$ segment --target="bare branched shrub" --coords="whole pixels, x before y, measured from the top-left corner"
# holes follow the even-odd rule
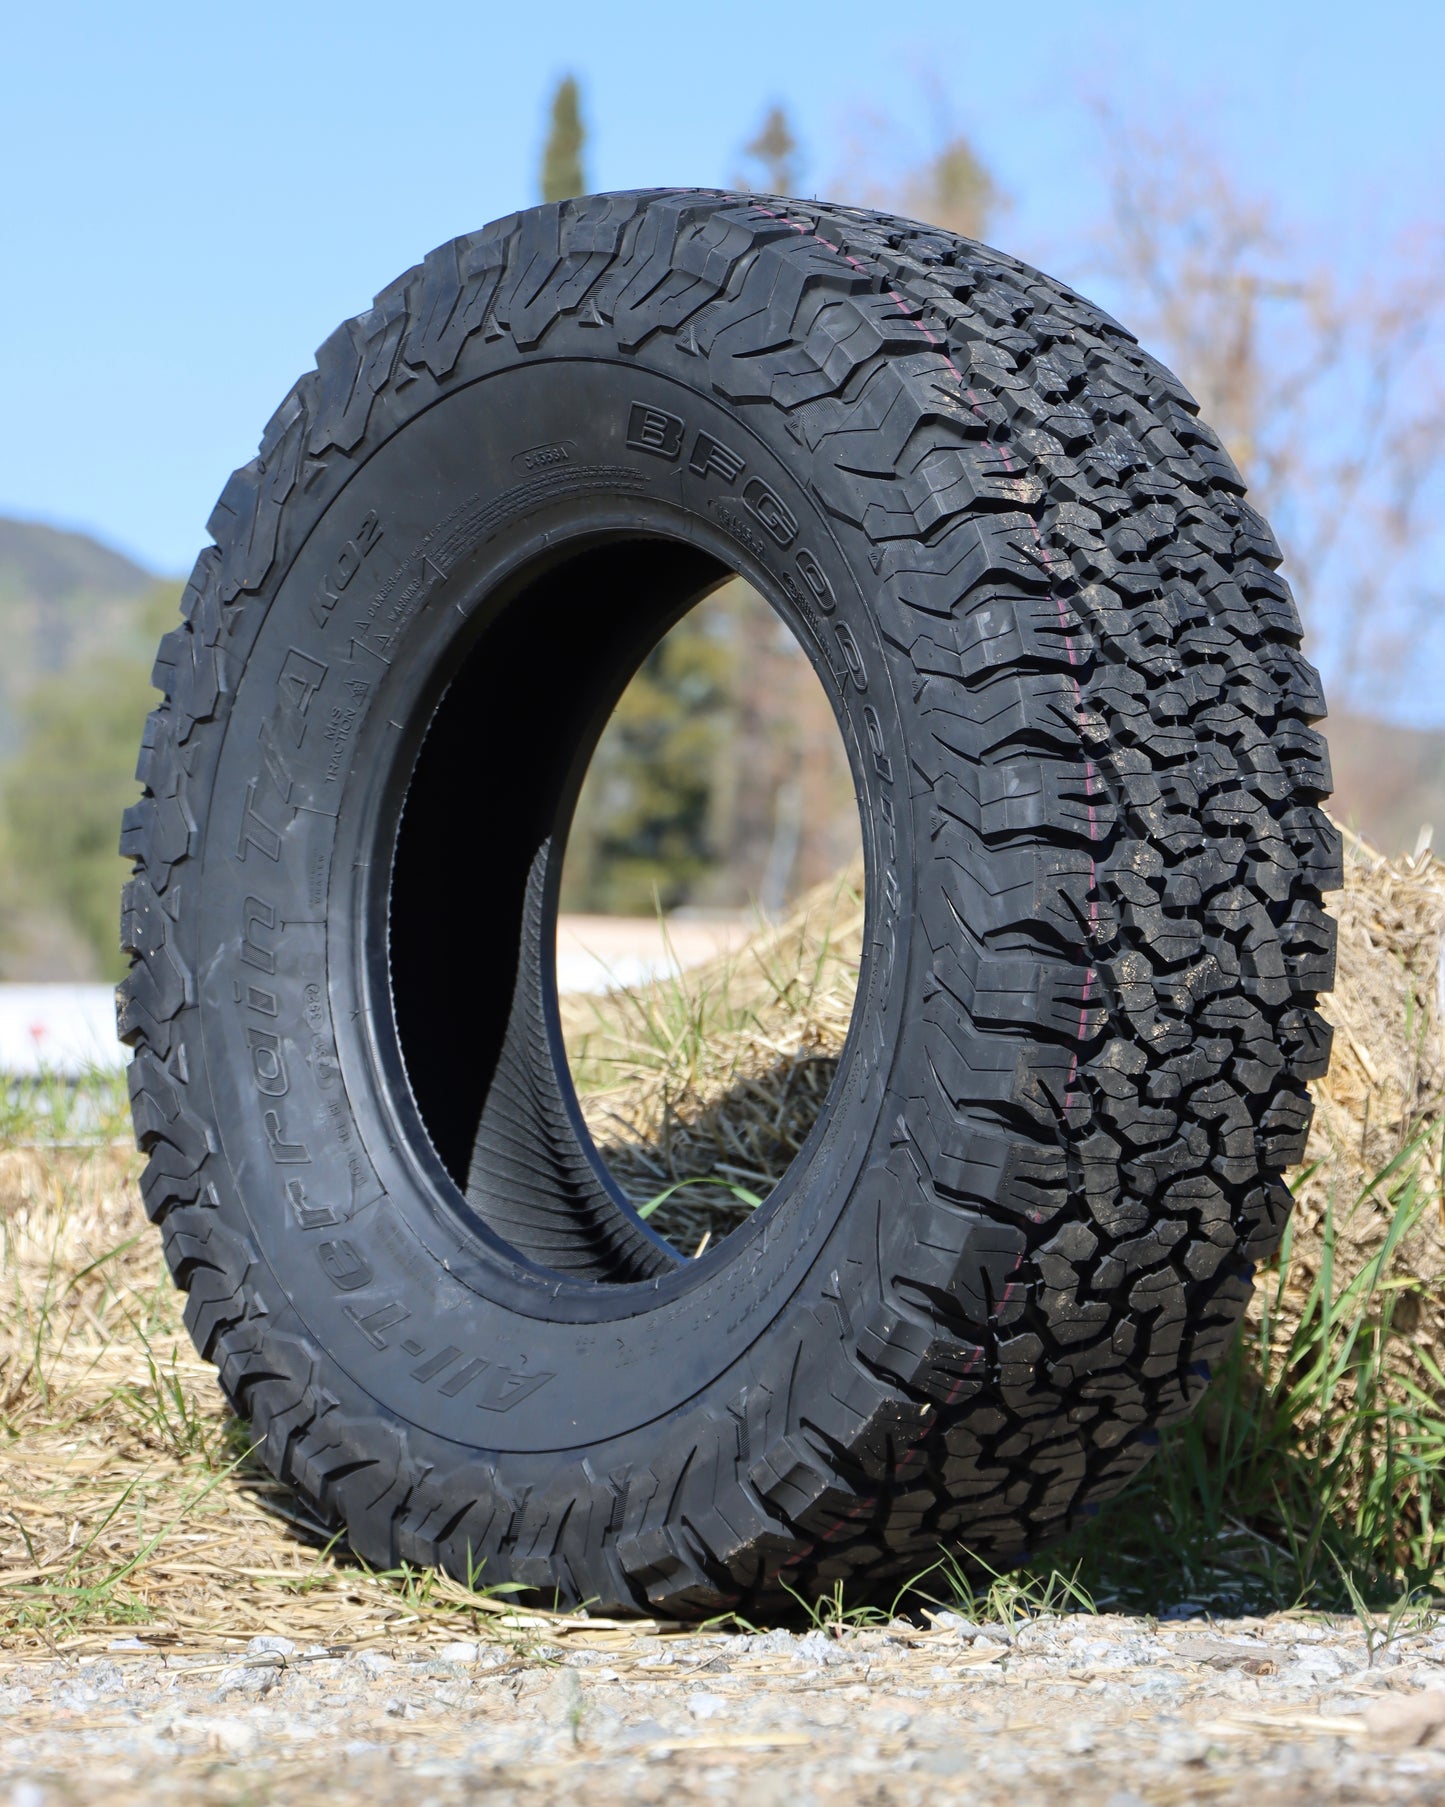
[[[1441,599],[1438,562],[1445,491],[1445,230],[1425,225],[1367,252],[1364,223],[1343,221],[1325,244],[1306,247],[1270,204],[1246,191],[1213,148],[1181,127],[1157,133],[1104,115],[1109,212],[1095,245],[1095,270],[1109,280],[1129,328],[1179,373],[1222,438],[1284,545],[1290,577],[1339,702],[1364,707],[1394,705],[1404,664]]]

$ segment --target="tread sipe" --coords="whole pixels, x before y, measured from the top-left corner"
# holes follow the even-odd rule
[[[1121,326],[1064,286],[989,248],[879,213],[715,191],[603,195],[529,210],[439,248],[332,335],[267,427],[258,457],[229,479],[154,674],[164,700],[150,717],[125,828],[124,944],[134,964],[119,993],[148,1212],[160,1229],[193,1337],[275,1473],[372,1563],[429,1562],[626,1611],[764,1611],[791,1590],[886,1590],[957,1546],[1000,1565],[1058,1536],[1139,1469],[1161,1428],[1190,1411],[1236,1332],[1256,1263],[1276,1248],[1331,1034],[1314,1007],[1333,977],[1333,930],[1320,894],[1340,882],[1338,839],[1318,807],[1330,786],[1320,695],[1272,535],[1190,395]],[[291,1116],[242,1091],[224,1012],[241,995],[246,939],[215,924],[271,910],[272,950],[302,943],[313,929],[298,852],[295,907],[260,895],[319,821],[344,836],[357,777],[333,805],[287,767],[318,745],[317,713],[292,719],[264,661],[284,641],[321,670],[306,612],[287,587],[368,474],[484,378],[589,359],[599,382],[665,380],[748,432],[788,473],[857,587],[857,627],[820,632],[841,713],[856,725],[869,864],[870,972],[853,1029],[857,1085],[829,1101],[858,1154],[847,1185],[821,1179],[776,1232],[801,1252],[749,1335],[683,1384],[658,1355],[654,1403],[627,1422],[507,1447],[519,1415],[492,1409],[429,1421],[400,1389],[418,1366],[382,1320],[471,1310],[452,1265],[398,1255],[394,1293],[337,1290],[346,1249],[384,1275],[362,1232],[413,1221],[387,1171],[348,1206],[275,1162],[320,1134],[299,1118],[302,1078],[334,1049],[357,1146],[373,1132],[346,1065],[359,1020],[330,952],[331,1027],[290,1021],[277,979],[276,1061],[289,1064]],[[558,1256],[576,1289],[645,1300],[653,1256],[634,1236],[635,1282],[611,1288],[586,1277],[610,1253]],[[621,449],[588,465],[591,496],[652,482],[662,462]],[[508,532],[562,504],[560,487],[507,491]],[[568,1417],[568,1370],[532,1399]],[[701,1313],[688,1348],[701,1349],[723,1318]],[[534,1358],[490,1405],[536,1382]],[[866,702],[852,658],[871,660]]]

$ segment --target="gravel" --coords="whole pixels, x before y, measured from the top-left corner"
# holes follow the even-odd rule
[[[1383,1646],[1355,1620],[1255,1619],[1158,1623],[1106,1614],[982,1626],[944,1613],[930,1627],[664,1636],[584,1630],[552,1642],[444,1641],[361,1648],[260,1636],[222,1649],[122,1635],[52,1656],[0,1657],[0,1807],[60,1807],[60,1803],[287,1803],[403,1800],[411,1807],[467,1802],[746,1802],[746,1807],[812,1807],[843,1800],[867,1807],[1010,1798],[1025,1807],[1153,1807],[1202,1800],[1286,1804],[1445,1800],[1445,1629],[1420,1628]]]

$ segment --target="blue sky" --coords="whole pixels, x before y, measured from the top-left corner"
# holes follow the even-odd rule
[[[1148,121],[1186,112],[1248,183],[1344,260],[1390,223],[1439,212],[1445,149],[1438,71],[1445,65],[1445,6],[1215,0],[1207,7],[1129,0],[923,9],[742,0],[723,5],[491,4],[232,0],[232,4],[56,4],[14,10],[5,28],[0,113],[0,223],[8,276],[0,291],[5,432],[0,438],[0,511],[86,528],[166,572],[188,568],[227,472],[250,455],[268,415],[333,326],[437,242],[533,200],[547,98],[559,73],[573,69],[584,83],[593,187],[728,181],[767,104],[784,100],[811,155],[802,186],[827,186],[851,123],[871,110],[916,119],[930,78],[1014,202],[995,239],[1067,276],[1100,203],[1090,102],[1097,97]]]

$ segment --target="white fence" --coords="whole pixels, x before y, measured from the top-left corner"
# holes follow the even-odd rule
[[[75,1080],[96,1071],[116,1072],[128,1062],[131,1052],[116,1039],[114,990],[106,984],[66,983],[0,984],[0,1074],[15,1078],[49,1075]],[[676,920],[664,926],[651,919],[564,916],[558,925],[557,974],[560,991],[598,994],[617,987],[637,985],[703,961],[744,938],[748,926],[735,921]]]
[[[114,989],[106,984],[39,983],[0,985],[0,1073],[18,1078],[46,1074],[75,1079],[97,1070],[115,1072],[130,1059],[130,1050],[117,1041]]]

